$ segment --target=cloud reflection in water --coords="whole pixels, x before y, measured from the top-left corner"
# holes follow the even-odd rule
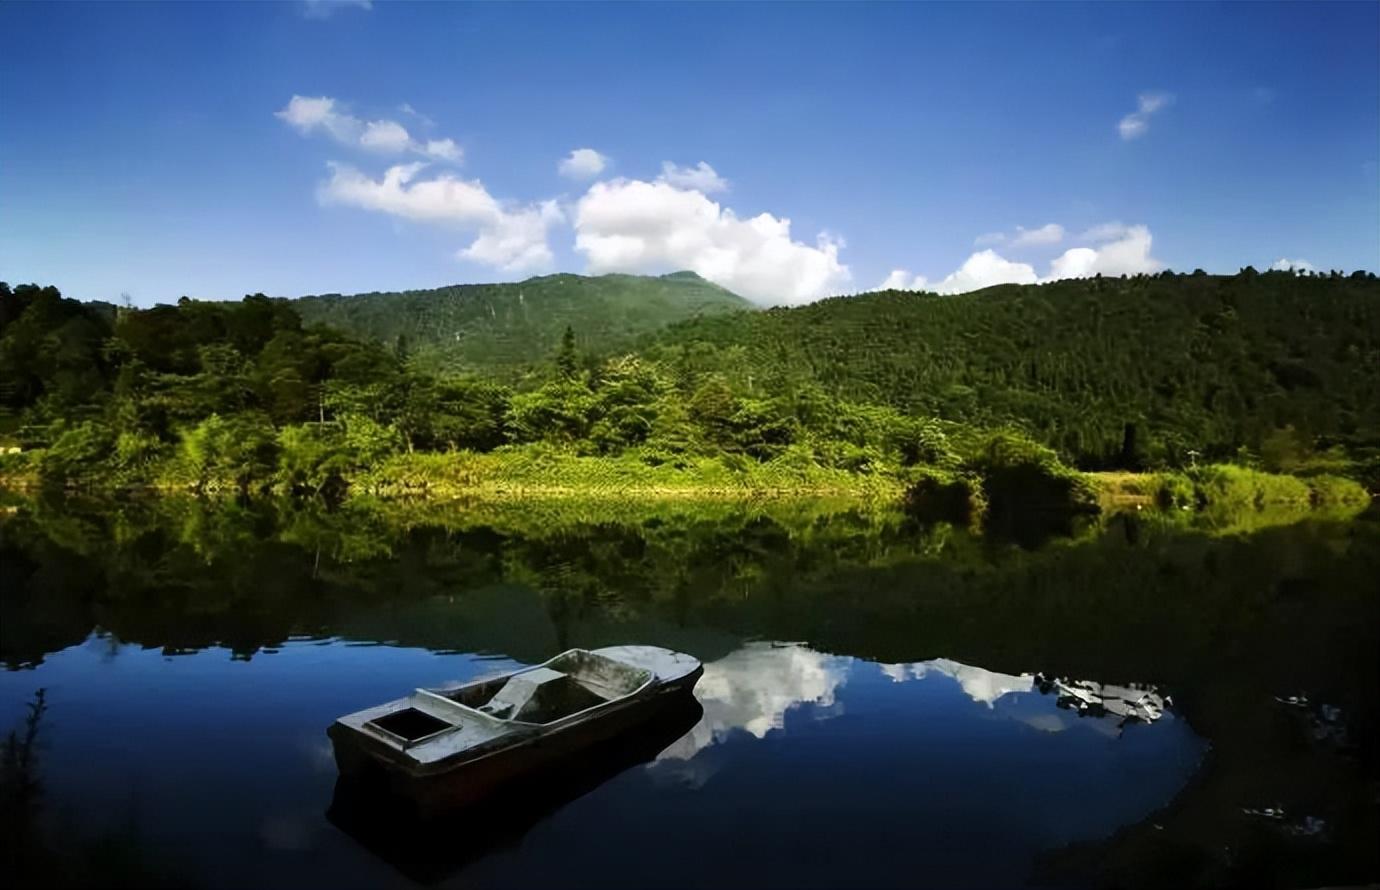
[[[1084,681],[1050,680],[1034,673],[1006,674],[944,658],[912,663],[880,664],[818,652],[798,644],[758,642],[749,644],[719,660],[708,664],[695,692],[704,708],[704,716],[694,729],[662,752],[657,762],[692,761],[701,751],[743,732],[759,740],[784,729],[787,712],[809,705],[814,720],[828,719],[845,713],[840,691],[858,667],[874,668],[894,683],[946,679],[957,683],[963,694],[997,716],[1015,720],[1041,732],[1052,733],[1079,727],[1115,738],[1128,722],[1152,722],[1162,716],[1164,701],[1152,687],[1113,687]],[[701,785],[714,770],[708,763],[680,772],[680,778]],[[1099,699],[1090,706],[1088,697],[1100,691],[1107,692],[1105,709]],[[1142,701],[1142,706],[1129,710],[1120,703],[1122,699]],[[1083,699],[1074,700],[1067,692],[1076,688]]]
[[[704,674],[696,687],[696,695],[705,710],[704,717],[692,731],[662,752],[659,759],[690,760],[700,751],[740,729],[761,740],[774,730],[783,729],[786,711],[806,703],[830,709],[824,716],[836,716],[836,691],[846,681],[853,659],[828,655],[798,645],[765,643],[751,643],[719,660],[704,665]]]

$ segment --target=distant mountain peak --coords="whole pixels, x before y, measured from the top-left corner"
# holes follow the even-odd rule
[[[306,323],[323,323],[367,339],[392,344],[405,337],[415,360],[430,369],[496,374],[500,376],[520,375],[524,369],[551,359],[567,326],[575,331],[582,351],[600,354],[632,349],[640,337],[681,321],[755,308],[746,300],[688,270],[660,276],[613,274],[595,276],[561,273],[533,277],[519,282],[458,285],[427,290],[304,297],[294,303]]]

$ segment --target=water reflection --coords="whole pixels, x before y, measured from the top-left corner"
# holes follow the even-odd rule
[[[1024,674],[1017,676],[990,671],[941,658],[926,662],[880,665],[882,673],[895,682],[920,679],[935,673],[945,675],[957,681],[960,687],[973,701],[982,703],[991,708],[1000,697],[1013,693],[1028,692],[1034,688],[1034,675]]]
[[[1161,718],[1169,699],[1152,686],[1141,684],[1122,685],[1104,684],[1093,681],[1041,676],[1035,681],[1042,693],[1055,694],[1059,707],[1072,709],[1081,716],[1110,717],[1117,720],[1118,728],[1137,722],[1151,723]]]
[[[822,653],[802,645],[756,641],[706,665],[695,713],[677,715],[619,741],[619,748],[568,764],[556,777],[536,777],[477,806],[426,825],[398,819],[396,810],[355,786],[337,784],[330,820],[412,879],[434,882],[455,874],[479,885],[530,886],[560,881],[620,886],[678,883],[685,873],[664,863],[688,845],[717,862],[713,884],[728,876],[786,883],[890,884],[917,855],[925,858],[929,883],[946,886],[989,886],[1020,882],[1038,848],[1092,836],[1136,820],[1166,802],[1196,767],[1204,746],[1186,726],[1169,715],[1134,740],[1105,745],[1115,732],[1059,737],[1028,735],[1028,725],[1064,713],[1055,696],[1041,694],[1029,674],[1022,679],[945,659],[899,666]],[[836,850],[829,864],[781,857],[783,839],[824,832]],[[969,850],[951,845],[954,836],[994,837],[1003,851],[1003,861],[975,867]],[[663,833],[615,856],[591,852],[645,823]],[[731,847],[718,846],[726,829],[735,837]],[[941,832],[911,828],[943,824]]]
[[[48,687],[55,726],[44,762],[46,800],[90,829],[69,836],[111,837],[137,800],[141,837],[169,871],[210,884],[389,883],[406,877],[322,820],[335,781],[321,733],[334,717],[422,685],[438,685],[550,656],[562,648],[636,641],[685,650],[706,661],[702,719],[684,734],[450,872],[463,884],[666,883],[668,874],[733,875],[732,883],[1018,884],[1032,874],[1057,882],[1116,886],[1358,883],[1380,876],[1373,840],[1380,828],[1373,800],[1380,691],[1380,523],[1246,519],[1200,532],[1177,517],[1110,518],[1030,549],[858,505],[672,505],[592,514],[569,506],[516,510],[470,505],[353,505],[337,513],[259,503],[222,505],[176,500],[116,504],[26,503],[0,519],[0,683],[0,729],[18,724],[36,688]],[[613,869],[590,827],[612,825],[647,855]],[[658,841],[667,823],[692,853]],[[1205,739],[1214,755],[1190,784]]]
[[[801,645],[755,642],[704,666],[704,674],[694,690],[704,709],[704,717],[689,733],[662,753],[661,759],[689,760],[701,750],[741,730],[760,740],[770,732],[783,729],[786,712],[805,704],[812,704],[817,720],[836,714],[835,691],[845,680],[850,669],[850,660],[813,651]]]

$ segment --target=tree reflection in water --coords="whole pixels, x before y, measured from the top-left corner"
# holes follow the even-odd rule
[[[189,881],[156,864],[132,820],[119,831],[86,835],[55,813],[47,813],[41,756],[49,734],[45,723],[49,710],[46,688],[36,689],[20,725],[8,732],[0,752],[0,866],[8,887],[111,887],[150,888],[191,886]]]

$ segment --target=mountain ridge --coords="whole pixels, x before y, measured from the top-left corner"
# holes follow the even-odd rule
[[[553,355],[567,326],[574,330],[579,349],[590,354],[604,354],[633,346],[641,337],[675,323],[705,316],[756,309],[749,301],[686,270],[659,276],[612,274],[597,276],[557,273],[509,283],[463,284],[429,289],[301,296],[290,301],[306,324],[323,324],[394,347],[427,370],[513,377]]]

